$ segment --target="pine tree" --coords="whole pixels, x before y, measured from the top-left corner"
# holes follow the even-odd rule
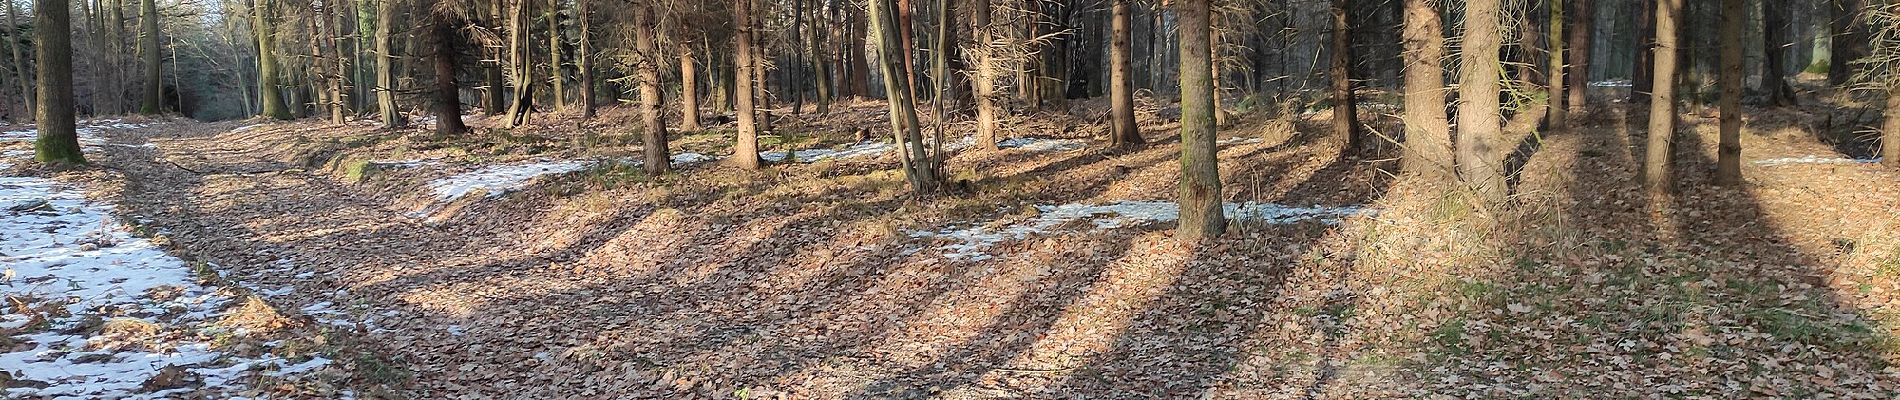
[[[642,112],[643,150],[645,172],[652,177],[670,171],[667,137],[661,114],[663,105],[660,89],[660,54],[656,36],[658,29],[651,6],[635,5],[633,10],[635,37],[636,67]]]
[[[162,113],[162,78],[159,43],[160,32],[158,24],[157,9],[155,0],[140,0],[141,16],[140,20],[141,30],[139,50],[143,64],[145,81],[140,113],[147,115],[154,115]]]
[[[376,59],[374,66],[376,81],[375,91],[380,119],[383,126],[387,129],[394,129],[407,123],[395,104],[395,94],[397,82],[395,75],[394,35],[397,0],[378,0],[376,13],[375,54]]]
[[[1456,142],[1458,169],[1465,182],[1487,201],[1495,203],[1504,200],[1507,190],[1502,161],[1502,119],[1498,97],[1502,70],[1499,54],[1502,43],[1502,26],[1500,22],[1501,0],[1468,0],[1465,10],[1465,26],[1459,89],[1458,124]]]
[[[260,96],[263,107],[261,114],[270,118],[286,120],[293,118],[280,91],[276,50],[274,11],[273,0],[255,0],[251,18],[258,48],[258,67]],[[158,56],[155,51],[150,57]],[[157,84],[155,80],[152,84]]]
[[[1670,190],[1673,184],[1669,170],[1676,115],[1675,104],[1675,80],[1680,39],[1677,26],[1684,0],[1655,0],[1655,46],[1653,55],[1654,71],[1652,75],[1652,83],[1644,168],[1644,184],[1651,194],[1660,194]]]
[[[1721,70],[1718,84],[1721,90],[1719,102],[1720,112],[1716,184],[1734,185],[1742,182],[1740,159],[1742,148],[1740,142],[1741,121],[1740,104],[1742,95],[1743,55],[1742,43],[1743,27],[1747,19],[1744,0],[1723,0],[1723,23],[1720,28],[1722,47],[1720,51]]]
[[[1403,90],[1405,138],[1404,170],[1432,182],[1449,183],[1456,179],[1453,161],[1449,119],[1446,109],[1446,90],[1442,61],[1446,53],[1441,18],[1431,0],[1404,0],[1403,57],[1405,62]]]
[[[1211,41],[1210,0],[1175,0],[1180,45],[1181,143],[1181,181],[1179,185],[1179,224],[1176,237],[1188,241],[1196,241],[1217,236],[1224,232],[1226,225],[1221,198],[1221,185],[1215,141],[1216,118]]]
[[[75,122],[75,99],[73,89],[71,24],[68,0],[35,0],[34,27],[38,101],[35,111],[38,133],[35,149],[35,160],[51,164],[86,164],[78,142]]]
[[[752,58],[755,56],[751,34],[753,29],[750,19],[750,0],[732,0],[734,25],[737,29],[734,35],[735,42],[734,61],[735,72],[732,80],[735,86],[733,95],[736,103],[737,125],[737,138],[732,159],[739,166],[746,169],[758,169],[762,166],[758,153],[758,132],[756,123],[755,92],[754,85],[762,82],[756,82],[757,75],[754,71],[756,64]]]
[[[1141,145],[1144,141],[1135,122],[1133,86],[1131,68],[1132,13],[1130,5],[1131,0],[1112,0],[1111,44],[1110,53],[1110,92],[1112,111],[1110,125],[1111,131],[1110,136],[1112,145],[1119,147]]]

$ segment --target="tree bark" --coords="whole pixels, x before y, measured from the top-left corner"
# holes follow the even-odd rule
[[[822,115],[828,113],[832,99],[830,62],[824,43],[828,43],[831,38],[827,37],[828,30],[823,26],[823,11],[818,0],[812,0],[815,7],[809,21],[809,26],[811,38],[808,42],[812,58],[811,64],[815,94],[816,112]]]
[[[455,47],[455,36],[460,22],[433,7],[423,7],[423,12],[428,13],[431,22],[429,27],[434,77],[433,100],[431,104],[432,112],[437,119],[435,132],[441,136],[461,135],[469,130],[462,120],[459,99],[459,85],[456,79],[457,56],[460,52]]]
[[[1567,44],[1569,48],[1567,60],[1566,84],[1567,108],[1578,110],[1587,105],[1589,88],[1591,53],[1593,46],[1596,11],[1592,0],[1572,0],[1573,7],[1572,22],[1569,27]]]
[[[350,67],[344,54],[344,35],[340,34],[341,22],[338,18],[337,7],[333,1],[324,3],[323,22],[323,40],[328,46],[326,56],[332,69],[327,73],[333,73],[329,80],[330,102],[329,106],[331,123],[340,124],[346,123],[348,104],[346,99]]]
[[[703,129],[700,119],[700,102],[697,90],[697,84],[698,74],[695,59],[695,55],[691,43],[682,39],[678,42],[677,49],[681,83],[681,108],[682,116],[681,127],[682,131],[697,131]],[[687,35],[679,35],[683,38]]]
[[[734,25],[738,29],[735,33],[735,72],[733,80],[736,86],[734,94],[737,118],[737,138],[732,159],[741,168],[755,170],[762,166],[758,154],[758,133],[755,120],[756,112],[754,103],[756,78],[753,45],[751,35],[753,29],[750,20],[750,0],[732,0]]]
[[[1133,86],[1131,68],[1132,13],[1130,4],[1131,0],[1112,0],[1110,60],[1109,64],[1111,105],[1110,138],[1111,145],[1118,147],[1129,147],[1139,145],[1144,143],[1135,119]]]
[[[1742,148],[1740,143],[1741,119],[1740,103],[1743,92],[1743,32],[1747,19],[1744,0],[1723,0],[1721,35],[1722,46],[1720,56],[1721,67],[1719,85],[1721,90],[1719,102],[1720,116],[1716,183],[1720,185],[1735,185],[1742,182],[1740,159]]]
[[[563,68],[562,49],[562,34],[559,21],[560,0],[548,0],[548,8],[547,13],[550,78],[552,94],[551,100],[556,111],[565,111],[567,103],[565,84],[566,75]]]
[[[1221,196],[1222,192],[1215,143],[1216,125],[1211,38],[1213,32],[1210,25],[1210,0],[1174,0],[1177,14],[1180,53],[1181,135],[1181,181],[1179,185],[1179,221],[1176,237],[1184,241],[1198,241],[1218,236],[1224,232],[1226,225]]]
[[[847,48],[848,60],[845,65],[848,67],[847,84],[850,94],[861,99],[870,97],[869,83],[869,68],[866,53],[867,21],[868,17],[861,12],[853,12],[851,19],[851,33]]]
[[[1642,6],[1638,12],[1638,21],[1636,25],[1639,29],[1636,35],[1637,43],[1636,55],[1632,69],[1632,85],[1630,91],[1629,103],[1634,104],[1650,100],[1651,96],[1650,90],[1654,84],[1652,77],[1654,64],[1656,35],[1655,14],[1659,0],[1639,0]]]
[[[671,169],[668,151],[667,135],[661,115],[663,104],[660,81],[660,53],[656,38],[658,29],[651,6],[635,5],[633,10],[635,35],[636,69],[639,85],[642,114],[643,166],[648,176],[656,176],[666,173]]]
[[[33,22],[37,80],[37,96],[40,100],[35,111],[38,135],[35,147],[35,160],[51,164],[85,164],[86,160],[81,152],[75,125],[75,101],[73,89],[71,28],[69,4],[67,0],[35,0]]]
[[[395,129],[407,123],[395,104],[395,93],[397,82],[394,69],[395,54],[393,54],[394,45],[393,41],[396,15],[396,0],[378,0],[375,39],[376,55],[375,69],[376,83],[375,90],[380,120],[385,129]]]
[[[892,16],[896,13],[890,0],[870,0],[868,5],[873,34],[879,53],[879,59],[888,98],[887,104],[892,132],[900,146],[900,163],[914,192],[920,194],[934,193],[939,187],[938,165],[936,157],[925,150],[920,124],[915,112],[914,89],[909,87],[905,71],[910,69],[901,53],[907,48],[901,41],[899,22]]]
[[[498,115],[505,112],[505,84],[502,70],[503,66],[503,46],[483,45],[485,56],[483,74],[484,89],[481,97],[484,115]],[[504,29],[502,16],[504,0],[488,0],[489,9],[486,17],[489,27],[498,34]]]
[[[785,89],[793,98],[791,113],[795,115],[801,114],[804,103],[803,88],[803,80],[797,79],[798,70],[805,67],[805,60],[803,51],[804,39],[802,27],[805,17],[805,6],[806,0],[791,0],[793,3],[794,13],[791,21],[789,50],[793,53],[793,64],[789,67],[784,69],[785,77]]]
[[[22,56],[20,41],[15,37],[18,32],[17,27],[21,25],[17,22],[18,12],[17,7],[13,1],[7,0],[7,8],[9,29],[6,29],[6,36],[9,49],[15,70],[15,75],[27,114],[37,114],[35,103],[37,96],[34,89],[32,76],[29,72],[28,62],[26,58]]]
[[[1888,165],[1900,167],[1900,82],[1888,84],[1886,105],[1883,128],[1883,136],[1881,140],[1883,162]]]
[[[1500,17],[1501,7],[1500,0],[1471,0],[1466,3],[1464,39],[1459,90],[1458,129],[1456,140],[1458,168],[1465,182],[1485,200],[1495,204],[1504,201],[1507,191],[1502,160],[1502,119],[1498,97],[1500,92],[1501,66],[1499,52],[1502,45]]]
[[[1786,78],[1786,59],[1788,43],[1788,6],[1780,1],[1766,0],[1761,2],[1763,18],[1763,50],[1764,54],[1763,77],[1763,87],[1767,92],[1769,106],[1789,106],[1798,104],[1798,100]]]
[[[1329,73],[1331,80],[1332,100],[1334,104],[1332,126],[1335,135],[1341,135],[1344,142],[1344,148],[1347,153],[1357,153],[1363,150],[1356,115],[1356,100],[1350,73],[1351,69],[1352,57],[1350,30],[1351,26],[1348,17],[1348,0],[1331,0],[1332,31]]]
[[[159,43],[160,30],[158,26],[157,9],[155,0],[141,0],[141,33],[139,45],[140,55],[143,61],[144,75],[145,80],[140,113],[146,115],[156,115],[162,113],[162,76]]]
[[[1546,116],[1548,127],[1554,131],[1568,128],[1568,100],[1565,55],[1566,45],[1564,41],[1565,15],[1565,5],[1563,0],[1550,0],[1549,6],[1550,18],[1548,26],[1548,52],[1549,61],[1547,66],[1548,97],[1550,102]]]
[[[576,18],[579,30],[579,45],[578,52],[575,56],[578,70],[580,87],[579,99],[583,119],[591,119],[596,115],[595,83],[592,58],[593,54],[591,32],[591,0],[576,0],[577,13]],[[686,86],[681,90],[688,93],[693,90],[690,86]],[[685,43],[682,36],[681,43]]]
[[[511,73],[515,87],[508,111],[509,119],[506,126],[512,128],[526,125],[528,114],[533,111],[533,91],[534,87],[533,66],[528,53],[529,37],[527,30],[530,22],[528,0],[515,0],[512,4],[510,19],[509,40],[510,61],[513,65]]]
[[[279,120],[290,120],[292,116],[280,92],[278,78],[278,61],[275,55],[274,23],[269,19],[274,16],[272,0],[256,0],[251,18],[258,46],[259,83],[262,106],[262,115]]]
[[[976,140],[981,149],[988,151],[997,150],[998,111],[996,87],[999,67],[995,53],[998,49],[991,45],[996,37],[997,28],[992,22],[992,0],[973,0],[973,24],[978,43],[974,51],[976,70],[976,75],[972,82],[976,106],[977,136]]]
[[[1831,31],[1833,38],[1831,42],[1831,64],[1828,71],[1828,82],[1833,85],[1846,85],[1853,77],[1853,62],[1865,55],[1861,50],[1868,40],[1864,30],[1859,25],[1862,5],[1862,0],[1833,0],[1833,19],[1831,23]]]
[[[1644,183],[1650,194],[1659,194],[1669,191],[1673,184],[1670,173],[1671,151],[1676,117],[1675,102],[1675,81],[1680,38],[1677,27],[1684,0],[1656,0],[1654,67],[1644,166]]]
[[[1446,107],[1446,89],[1443,64],[1445,49],[1442,21],[1438,11],[1431,0],[1404,0],[1405,25],[1402,31],[1405,63],[1403,94],[1406,152],[1404,158],[1404,170],[1431,182],[1444,183],[1456,182],[1449,123]]]

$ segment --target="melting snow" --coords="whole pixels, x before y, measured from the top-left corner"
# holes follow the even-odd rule
[[[1178,207],[1174,202],[1151,201],[1123,201],[1098,205],[1083,204],[1043,205],[1036,206],[1040,214],[1034,218],[999,228],[992,228],[981,225],[964,228],[948,228],[937,231],[910,232],[910,237],[927,238],[943,238],[953,242],[940,247],[946,258],[979,261],[991,258],[984,250],[1002,241],[1022,239],[1032,234],[1042,233],[1076,221],[1086,222],[1096,229],[1113,229],[1179,219]],[[1231,219],[1257,221],[1275,224],[1285,224],[1311,220],[1329,224],[1339,224],[1343,218],[1374,212],[1366,208],[1355,206],[1329,207],[1293,207],[1270,203],[1248,203],[1227,203],[1223,205],[1225,214]]]
[[[1776,166],[1798,164],[1872,164],[1881,162],[1882,158],[1861,159],[1857,159],[1834,157],[1820,157],[1812,155],[1808,155],[1800,157],[1767,159],[1754,161],[1754,164],[1765,166]]]
[[[897,147],[893,144],[880,141],[868,140],[839,148],[798,150],[793,152],[790,158],[791,161],[808,163],[821,161],[829,159],[839,159],[863,157],[874,157],[893,150]],[[758,153],[761,159],[771,162],[780,162],[788,160],[785,151],[766,151]]]
[[[477,190],[485,191],[488,198],[496,198],[508,192],[528,186],[536,179],[543,176],[576,172],[587,168],[596,162],[586,160],[565,160],[561,161],[540,161],[522,164],[488,166],[472,172],[433,180],[429,185],[438,200],[447,201],[457,199]]]
[[[1264,139],[1256,137],[1232,137],[1224,139],[1216,141],[1216,145],[1220,146],[1240,144],[1254,144],[1263,143]]]
[[[998,148],[1013,148],[1026,151],[1045,152],[1060,152],[1078,150],[1086,148],[1088,144],[1087,140],[1077,139],[1018,138],[1010,138],[998,142]]]
[[[1633,86],[1632,82],[1628,80],[1616,79],[1617,80],[1596,81],[1588,83],[1590,86],[1597,87],[1631,87]]]
[[[232,294],[196,284],[187,264],[163,252],[148,240],[133,236],[110,214],[112,206],[88,202],[82,192],[41,177],[0,177],[0,263],[5,270],[0,293],[33,309],[63,309],[61,313],[11,313],[0,315],[0,327],[26,330],[12,334],[17,345],[0,354],[0,373],[10,374],[12,382],[37,382],[31,386],[13,385],[4,392],[8,398],[170,398],[197,389],[185,388],[147,392],[140,387],[165,367],[178,366],[197,376],[205,388],[229,390],[246,382],[241,375],[253,366],[284,365],[285,361],[272,356],[250,359],[223,353],[210,347],[209,337],[223,330],[210,324],[235,299]],[[164,339],[143,343],[124,343],[128,337],[106,335],[86,322],[102,320],[155,328]],[[288,373],[299,373],[322,365],[305,363]]]

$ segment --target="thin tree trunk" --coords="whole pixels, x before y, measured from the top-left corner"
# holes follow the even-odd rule
[[[682,131],[697,131],[703,129],[700,119],[700,102],[697,90],[697,83],[698,75],[694,52],[690,42],[683,40],[679,40],[677,47],[679,62],[681,85],[681,104],[682,116],[681,127]],[[679,36],[683,38],[687,36],[683,34]]]
[[[1786,78],[1786,58],[1788,23],[1788,6],[1781,1],[1771,0],[1763,0],[1762,4],[1763,24],[1763,43],[1764,61],[1762,77],[1764,89],[1768,92],[1768,103],[1772,106],[1789,106],[1798,104],[1798,100]]]
[[[1446,86],[1444,80],[1443,58],[1446,52],[1441,18],[1432,0],[1405,0],[1403,37],[1402,41],[1405,70],[1403,89],[1405,140],[1404,170],[1434,183],[1450,183],[1455,181],[1455,175],[1448,115],[1446,109]]]
[[[394,72],[393,40],[396,14],[396,0],[378,0],[375,38],[376,58],[375,67],[376,85],[375,90],[380,120],[385,129],[394,129],[406,124],[395,103],[395,93],[397,81]]]
[[[579,48],[575,58],[579,70],[580,90],[579,100],[582,108],[582,119],[590,119],[596,115],[595,84],[592,59],[591,20],[592,16],[590,6],[591,0],[576,0],[577,12],[576,18],[579,30]],[[692,87],[683,87],[683,92],[692,92]]]
[[[159,48],[159,36],[160,32],[157,21],[157,9],[155,0],[141,0],[141,34],[139,48],[140,55],[143,60],[144,76],[145,80],[140,113],[146,115],[156,115],[162,113],[162,75]]]
[[[1223,234],[1226,224],[1222,202],[1222,192],[1215,145],[1216,117],[1211,43],[1210,0],[1175,0],[1180,48],[1181,140],[1181,171],[1179,187],[1179,220],[1176,237],[1184,241],[1198,241]]]
[[[833,95],[831,87],[833,80],[831,76],[829,57],[826,44],[833,38],[827,37],[828,30],[824,26],[823,9],[815,8],[809,22],[810,33],[812,37],[808,44],[811,52],[815,92],[816,112],[821,115],[828,114]],[[823,7],[819,0],[812,0],[815,7]]]
[[[1560,130],[1567,128],[1568,124],[1567,112],[1569,107],[1566,103],[1569,99],[1566,86],[1564,29],[1565,25],[1565,5],[1563,0],[1550,0],[1549,7],[1550,19],[1548,27],[1548,55],[1549,59],[1547,67],[1548,97],[1550,102],[1546,116],[1549,129]]]
[[[345,99],[348,73],[347,58],[343,56],[343,42],[337,15],[336,5],[327,1],[322,6],[321,20],[322,36],[321,40],[327,47],[324,56],[329,64],[325,74],[333,74],[328,80],[330,120],[334,124],[343,124],[346,120],[347,103]]]
[[[37,114],[35,103],[37,97],[29,71],[28,62],[26,58],[22,56],[20,41],[15,37],[18,32],[17,28],[21,25],[17,22],[18,12],[17,7],[12,0],[7,0],[8,26],[6,30],[6,38],[15,70],[15,74],[27,114]]]
[[[511,128],[523,126],[527,123],[527,115],[533,111],[533,91],[534,87],[533,66],[528,54],[529,36],[527,30],[530,22],[528,0],[515,0],[512,4],[510,19],[509,40],[510,61],[513,65],[511,73],[515,87],[508,111],[509,119],[507,126]]]
[[[1501,4],[1500,0],[1469,0],[1466,5],[1464,39],[1459,89],[1458,130],[1456,141],[1458,168],[1464,180],[1485,200],[1494,203],[1502,203],[1507,193],[1502,160],[1502,119],[1498,98],[1502,68],[1498,54],[1502,45]]]
[[[1637,49],[1632,70],[1632,85],[1630,91],[1629,103],[1634,104],[1651,100],[1650,90],[1654,85],[1652,74],[1655,63],[1656,19],[1655,12],[1658,6],[1658,0],[1638,0],[1642,5],[1638,11],[1638,21],[1636,25],[1640,28],[1636,34],[1637,44]]]
[[[550,78],[551,85],[553,106],[556,111],[565,111],[567,103],[565,84],[566,75],[563,68],[562,49],[562,34],[559,23],[560,0],[548,0],[549,7],[547,11]]]
[[[802,27],[804,25],[806,0],[792,0],[794,11],[790,29],[790,42],[787,47],[793,54],[793,64],[789,67],[784,69],[786,90],[793,98],[792,115],[801,114],[804,103],[802,80],[796,78],[799,70],[805,66],[805,59],[802,49],[805,45]]]
[[[287,120],[293,118],[284,101],[278,85],[278,61],[275,55],[274,23],[269,19],[274,15],[271,0],[256,0],[252,16],[253,28],[255,33],[259,51],[258,55],[260,95],[263,106],[262,115],[279,120]],[[157,84],[156,79],[147,84]],[[154,52],[153,57],[158,53]]]
[[[1133,86],[1131,68],[1132,13],[1130,4],[1131,0],[1112,0],[1110,60],[1109,66],[1111,107],[1110,136],[1111,145],[1118,147],[1128,147],[1143,144],[1144,140],[1140,134],[1135,120]]]
[[[742,168],[752,170],[760,169],[761,163],[758,154],[758,132],[755,119],[756,111],[754,103],[755,91],[753,87],[756,80],[753,45],[751,35],[753,28],[750,21],[750,0],[732,0],[734,25],[738,30],[735,34],[735,72],[732,80],[736,86],[733,95],[736,104],[737,124],[737,138],[732,159]]]
[[[954,26],[950,19],[954,13],[953,0],[937,0],[936,16],[937,29],[935,37],[933,64],[933,102],[934,108],[933,117],[934,133],[931,166],[941,165],[942,146],[945,141],[945,121],[948,116],[946,110],[947,102],[951,101],[950,74],[950,59],[957,54],[951,50],[955,42],[953,38]]]
[[[1677,25],[1684,0],[1656,0],[1655,21],[1656,46],[1653,57],[1654,67],[1644,167],[1644,183],[1650,193],[1659,194],[1668,191],[1673,185],[1669,168],[1676,115],[1675,104],[1675,82],[1679,41]]]
[[[663,105],[660,81],[660,54],[656,39],[658,28],[651,6],[635,5],[633,10],[635,35],[636,68],[639,85],[642,114],[642,132],[644,169],[649,176],[656,176],[666,173],[671,169],[668,151],[667,136],[661,114]]]
[[[439,10],[432,7],[422,7],[423,12],[428,13],[431,23],[429,28],[433,63],[434,80],[432,112],[436,118],[436,133],[440,136],[449,136],[465,134],[468,129],[462,120],[459,97],[459,85],[456,80],[457,58],[459,51],[455,47],[454,37],[460,23]]]
[[[72,164],[85,164],[86,160],[81,152],[76,131],[74,111],[76,106],[73,90],[71,28],[69,4],[67,0],[35,0],[33,20],[37,78],[37,96],[40,100],[35,111],[38,135],[35,147],[35,160],[47,163]]]
[[[999,125],[996,87],[1000,68],[992,42],[996,40],[997,28],[992,21],[992,0],[973,0],[973,24],[978,43],[975,49],[976,78],[972,81],[976,107],[977,136],[976,140],[981,149],[989,151],[997,150],[998,131]]]
[[[1742,148],[1740,141],[1740,133],[1742,125],[1740,105],[1742,95],[1745,90],[1742,86],[1743,76],[1743,56],[1742,41],[1748,14],[1743,0],[1723,0],[1720,55],[1721,69],[1718,84],[1721,90],[1719,102],[1720,112],[1716,183],[1720,185],[1734,185],[1742,182],[1740,159]]]
[[[914,192],[920,194],[935,193],[940,181],[934,156],[925,151],[920,125],[915,110],[915,102],[904,71],[910,69],[900,52],[906,51],[900,35],[902,28],[894,25],[899,23],[893,16],[891,0],[870,0],[868,5],[872,28],[872,33],[876,40],[883,79],[887,93],[890,124],[893,134],[900,145],[900,163]]]
[[[1572,109],[1580,109],[1587,104],[1589,87],[1591,54],[1593,46],[1595,23],[1594,19],[1596,11],[1592,0],[1572,0],[1573,8],[1573,22],[1569,27],[1568,45],[1570,49],[1567,59],[1568,65],[1566,75],[1568,100],[1566,105]]]
[[[1890,166],[1900,166],[1900,83],[1890,83],[1887,91],[1888,97],[1886,103],[1883,128],[1884,133],[1881,142],[1883,162]]]
[[[1828,73],[1828,80],[1830,84],[1838,86],[1847,84],[1853,76],[1853,63],[1864,55],[1860,50],[1862,45],[1866,44],[1867,38],[1859,24],[1862,5],[1862,0],[1833,0],[1833,18],[1831,28],[1833,39],[1831,43],[1831,63]]]
[[[483,112],[487,115],[498,115],[505,112],[505,87],[503,69],[503,46],[483,45],[485,57],[483,73],[484,73],[482,98]],[[489,9],[486,17],[489,27],[498,33],[504,29],[502,13],[504,0],[488,0]]]
[[[851,36],[848,41],[849,45],[847,49],[848,59],[847,63],[848,70],[847,79],[850,95],[861,99],[870,97],[870,89],[869,66],[866,54],[867,23],[868,17],[861,13],[852,13],[851,20]]]
[[[1348,17],[1348,0],[1333,0],[1331,4],[1332,30],[1329,72],[1331,83],[1334,116],[1332,120],[1333,134],[1342,136],[1346,153],[1357,153],[1364,150],[1359,133],[1356,109],[1356,100],[1350,75],[1352,58],[1350,31],[1351,26]]]

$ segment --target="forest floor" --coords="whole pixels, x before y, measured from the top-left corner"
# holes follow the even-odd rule
[[[764,141],[768,151],[801,150],[764,171],[745,171],[715,161],[730,154],[730,125],[673,138],[677,174],[642,174],[632,111],[613,107],[593,121],[541,116],[531,130],[501,131],[486,117],[469,117],[478,133],[445,139],[420,128],[384,132],[362,125],[156,122],[97,134],[114,145],[87,148],[98,169],[61,172],[14,165],[7,175],[77,184],[121,219],[138,222],[172,256],[205,266],[191,280],[271,310],[246,352],[213,342],[223,369],[242,353],[284,373],[246,380],[247,393],[287,397],[573,398],[1075,398],[1699,397],[1891,398],[1900,393],[1900,218],[1900,171],[1868,161],[1853,128],[1872,121],[1855,99],[1748,113],[1742,187],[1712,187],[1714,112],[1685,109],[1675,171],[1682,189],[1665,200],[1649,200],[1635,180],[1644,120],[1613,104],[1579,115],[1577,129],[1525,137],[1514,156],[1513,201],[1492,209],[1395,177],[1392,156],[1346,157],[1324,126],[1326,112],[1284,119],[1240,114],[1221,133],[1221,168],[1233,229],[1210,244],[1186,245],[1171,239],[1178,148],[1173,121],[1150,105],[1140,114],[1148,146],[1126,152],[1103,148],[1100,102],[1009,120],[1011,147],[991,153],[950,145],[951,194],[912,197],[887,145],[856,134],[884,128],[882,103],[841,103],[830,114],[781,117]],[[1397,131],[1390,109],[1369,106],[1364,119],[1381,133]],[[0,326],[16,341],[38,337],[11,323]],[[204,372],[186,371],[205,390],[217,389]],[[954,144],[971,130],[961,122],[949,130]],[[0,143],[16,165],[23,145]]]

